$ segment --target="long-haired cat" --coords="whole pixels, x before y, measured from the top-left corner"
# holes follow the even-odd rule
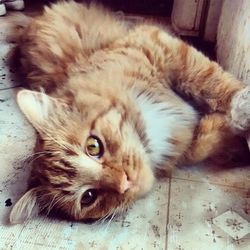
[[[20,70],[31,90],[21,90],[17,96],[18,106],[39,134],[35,151],[39,156],[33,163],[28,190],[14,206],[10,215],[10,223],[18,223],[38,212],[57,213],[74,220],[95,219],[103,217],[115,212],[121,212],[133,202],[150,191],[154,182],[156,169],[167,169],[185,163],[196,163],[209,158],[215,158],[223,153],[245,152],[246,145],[242,136],[249,127],[250,119],[250,89],[194,48],[169,34],[157,25],[145,24],[138,24],[133,27],[127,27],[125,22],[119,20],[104,8],[93,5],[87,6],[70,1],[58,3],[46,8],[41,16],[34,18],[21,34],[13,54],[20,64]],[[200,110],[194,108],[191,103]]]

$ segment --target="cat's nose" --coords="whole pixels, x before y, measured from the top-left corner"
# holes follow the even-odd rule
[[[119,193],[123,194],[124,193],[130,188],[131,188],[132,184],[132,181],[128,180],[128,176],[124,173],[121,178],[120,184],[119,187]]]

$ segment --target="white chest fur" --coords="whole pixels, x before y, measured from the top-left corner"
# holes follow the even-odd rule
[[[140,111],[145,126],[147,137],[149,141],[148,147],[150,148],[149,152],[150,156],[149,155],[153,167],[161,166],[168,157],[175,157],[179,155],[178,148],[171,141],[178,132],[178,131],[189,128],[191,130],[193,130],[197,122],[197,115],[195,110],[188,104],[181,101],[176,106],[176,102],[172,103],[169,101],[159,102],[155,102],[154,98],[145,94],[141,94],[136,96],[136,104]]]

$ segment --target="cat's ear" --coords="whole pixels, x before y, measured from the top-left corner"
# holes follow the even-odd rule
[[[53,109],[60,105],[60,102],[56,99],[49,96],[44,93],[28,90],[22,90],[18,92],[17,97],[17,102],[21,110],[34,127],[38,130],[41,128],[48,119],[53,112]]]
[[[12,224],[18,224],[23,222],[30,218],[34,217],[38,214],[39,210],[37,203],[37,188],[32,188],[23,195],[16,203],[12,209],[9,218],[9,222]]]

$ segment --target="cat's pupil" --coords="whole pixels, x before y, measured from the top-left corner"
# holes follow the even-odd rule
[[[93,204],[97,197],[97,190],[95,189],[87,189],[89,190],[85,191],[83,195],[82,194],[81,204],[84,206],[88,206],[92,204]]]
[[[88,150],[93,153],[96,154],[98,153],[99,149],[98,145],[94,144],[90,145],[88,145]]]

